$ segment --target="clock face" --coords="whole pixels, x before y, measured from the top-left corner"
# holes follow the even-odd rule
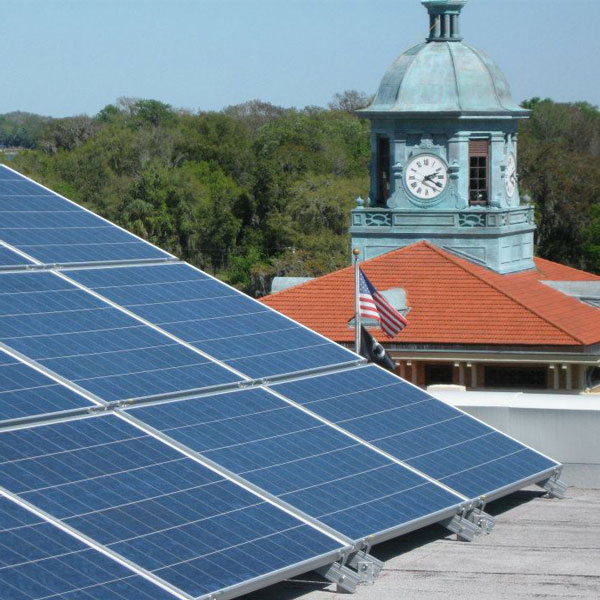
[[[516,162],[514,155],[512,153],[508,155],[505,173],[505,184],[506,192],[508,197],[512,197],[515,191],[517,185],[517,181]]]
[[[406,187],[413,196],[423,201],[434,200],[444,191],[448,182],[447,168],[445,164],[438,156],[431,154],[419,154],[411,159],[406,166],[404,174],[404,179]]]

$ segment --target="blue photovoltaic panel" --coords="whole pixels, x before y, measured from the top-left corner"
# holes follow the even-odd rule
[[[77,281],[220,360],[253,379],[349,362],[357,359],[354,354],[290,320],[262,304],[185,264],[170,264],[157,266],[69,271],[68,275]]]
[[[50,272],[0,273],[0,341],[107,401],[119,400],[195,389],[240,380],[226,369],[136,320]]]
[[[167,253],[119,228],[1,165],[0,166],[0,238],[42,263],[67,263],[170,258]]]
[[[554,462],[393,375],[373,366],[333,374],[311,377],[275,386],[275,390],[408,464],[466,496],[472,498],[487,494],[557,466]]]
[[[0,433],[0,485],[192,596],[206,594],[339,550],[342,546],[337,542],[173,449],[112,414]]]
[[[0,421],[80,408],[92,406],[92,403],[81,396],[36,370],[0,351]]]
[[[9,499],[0,497],[0,593],[2,600],[136,600],[172,600],[174,596],[130,570],[49,523],[42,520]]]
[[[164,403],[131,409],[130,414],[248,480],[354,540],[373,535],[459,504],[462,499],[381,455],[281,400],[265,390],[254,389],[177,402]]]
[[[23,265],[32,264],[29,260],[1,245],[0,246],[0,267],[10,267],[19,265]]]

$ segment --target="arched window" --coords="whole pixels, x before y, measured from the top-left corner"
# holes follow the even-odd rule
[[[378,201],[382,204],[386,203],[390,194],[390,142],[388,138],[380,135],[377,140],[377,187]]]
[[[469,140],[469,204],[472,206],[484,206],[488,204],[489,190],[489,140]]]

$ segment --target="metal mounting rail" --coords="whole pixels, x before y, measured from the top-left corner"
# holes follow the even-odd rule
[[[38,424],[47,424],[72,418],[95,414],[133,406],[150,405],[171,401],[188,400],[261,387],[272,380],[267,378],[249,379],[173,392],[119,400],[107,401],[94,394],[23,354],[0,342],[0,350],[24,364],[40,372],[52,380],[74,392],[90,402],[91,406],[75,408],[66,410],[21,417],[0,421],[0,430],[15,429]],[[333,372],[338,372],[346,369],[337,364]],[[357,365],[353,363],[348,363],[346,368],[350,369]],[[307,370],[303,375],[313,374],[313,370]]]
[[[39,263],[15,265],[4,265],[0,266],[0,273],[38,272],[45,271],[80,270],[100,268],[122,267],[135,266],[158,266],[166,264],[181,263],[177,258],[166,257],[168,258],[142,259],[115,261],[104,261],[73,263]]]

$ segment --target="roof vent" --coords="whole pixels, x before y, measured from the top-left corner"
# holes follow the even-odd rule
[[[430,18],[430,24],[429,35],[427,39],[428,42],[435,41],[461,41],[459,22],[460,13],[467,0],[423,0],[423,5],[427,8]]]

